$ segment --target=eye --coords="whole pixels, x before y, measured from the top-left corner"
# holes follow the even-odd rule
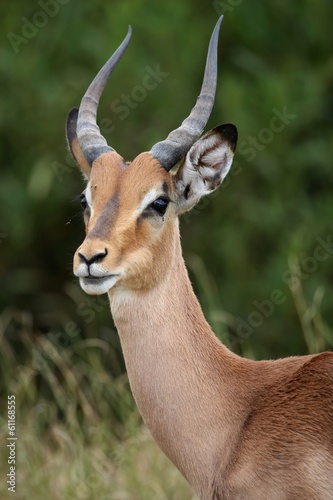
[[[79,198],[81,203],[81,205],[83,209],[86,209],[88,205],[86,197],[84,193],[82,193]]]
[[[160,214],[160,215],[164,215],[168,206],[169,202],[169,200],[165,198],[159,197],[161,198],[158,198],[152,203],[150,207]]]

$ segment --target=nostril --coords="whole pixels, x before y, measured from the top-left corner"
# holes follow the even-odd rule
[[[78,254],[81,260],[87,264],[88,266],[96,262],[103,260],[104,258],[107,254],[108,253],[106,247],[105,250],[102,252],[97,252],[93,254],[93,255],[89,257],[82,253],[83,252],[78,252]]]
[[[96,262],[104,259],[104,258],[107,254],[107,249],[105,248],[103,252],[98,252],[93,255],[89,260],[89,264],[93,264],[91,263]]]
[[[82,252],[78,252],[78,256],[79,256],[81,261],[86,262],[84,263],[88,264],[89,260]]]

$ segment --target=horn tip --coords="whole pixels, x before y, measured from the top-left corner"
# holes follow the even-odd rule
[[[214,31],[215,33],[216,31],[219,32],[222,21],[223,21],[224,15],[221,15],[218,20],[215,26]]]

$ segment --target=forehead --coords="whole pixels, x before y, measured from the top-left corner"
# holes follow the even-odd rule
[[[164,193],[165,194],[170,194],[172,187],[171,175],[154,159],[150,153],[143,153],[136,158],[128,165],[117,153],[113,152],[102,155],[97,162],[95,162],[91,172],[89,183],[92,198],[107,199],[115,195],[129,197],[136,201],[140,200],[144,197],[156,191],[157,195]]]

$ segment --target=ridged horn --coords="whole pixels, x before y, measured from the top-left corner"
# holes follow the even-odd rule
[[[127,35],[118,48],[102,68],[91,83],[81,101],[78,115],[77,126],[77,135],[80,146],[85,157],[90,165],[103,153],[110,151],[114,151],[113,147],[108,146],[107,142],[100,132],[100,130],[96,122],[97,110],[100,97],[110,76],[124,53],[128,44],[132,33],[131,26],[129,26]]]
[[[182,123],[180,127],[170,132],[165,140],[157,143],[151,148],[150,152],[160,163],[164,168],[168,171],[185,155],[193,144],[201,135],[209,119],[215,98],[217,75],[217,52],[219,31],[223,16],[218,19],[210,40],[207,56],[204,76],[201,91],[196,103],[190,114]]]

